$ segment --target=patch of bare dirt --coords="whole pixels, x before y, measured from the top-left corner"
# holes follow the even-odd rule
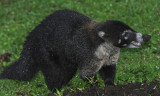
[[[149,83],[143,83],[135,82],[137,83],[132,83],[125,85],[109,86],[108,86],[105,88],[96,87],[92,87],[88,89],[81,91],[77,91],[68,96],[160,96],[160,82],[159,82],[155,80]]]

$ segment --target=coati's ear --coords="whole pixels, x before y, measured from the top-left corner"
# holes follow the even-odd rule
[[[105,34],[105,32],[103,31],[99,31],[98,34],[99,37],[103,38]]]

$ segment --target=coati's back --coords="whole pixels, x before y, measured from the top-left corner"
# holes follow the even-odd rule
[[[30,34],[30,36],[28,36],[28,38],[35,36],[35,39],[36,37],[39,42],[39,40],[43,40],[43,42],[44,46],[48,41],[52,41],[49,43],[59,43],[59,39],[62,42],[67,40],[68,38],[72,38],[72,37],[79,28],[83,28],[81,27],[84,26],[88,23],[92,21],[90,18],[82,14],[75,11],[69,10],[60,10],[56,11],[52,14],[47,17],[36,27],[35,28]],[[32,35],[33,33],[33,36],[31,36]]]
[[[54,30],[56,29],[54,28],[59,29],[55,27],[57,27],[61,28],[60,27],[70,26],[72,28],[77,29],[77,27],[81,27],[82,26],[88,22],[92,21],[91,20],[90,18],[82,14],[75,11],[69,10],[59,10],[57,11],[56,11],[52,14],[47,17],[42,21],[40,25],[37,26],[34,30],[41,28],[47,27],[49,30],[49,28],[53,30]],[[65,31],[67,31],[66,29]]]

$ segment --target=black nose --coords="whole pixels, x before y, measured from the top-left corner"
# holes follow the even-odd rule
[[[144,42],[148,42],[150,40],[151,36],[146,34],[142,34],[144,35],[142,37]]]

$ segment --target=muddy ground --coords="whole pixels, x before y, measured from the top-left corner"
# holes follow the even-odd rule
[[[83,91],[81,91],[77,90],[77,91],[69,95],[70,96],[160,96],[160,82],[159,82],[155,80],[149,83],[145,83],[147,82],[141,83],[137,82],[133,84],[132,83],[130,84],[125,85],[109,86],[105,88],[96,87],[92,87]],[[65,93],[64,96],[66,95]]]

